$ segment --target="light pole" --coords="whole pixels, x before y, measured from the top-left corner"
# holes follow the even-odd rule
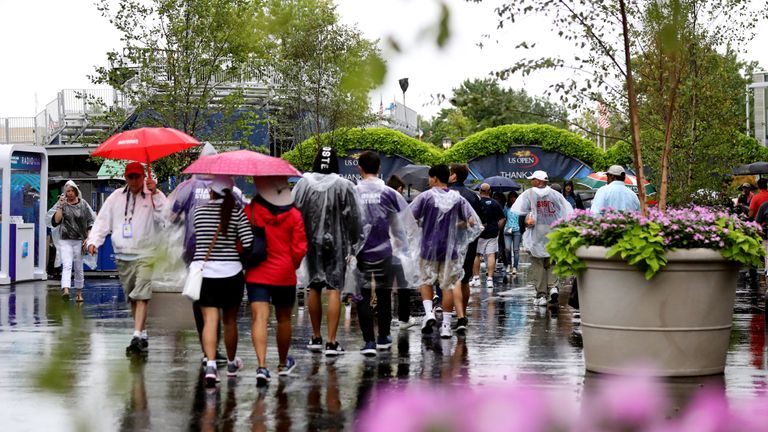
[[[405,94],[409,86],[409,82],[408,78],[403,78],[399,79],[399,84],[403,94],[404,118],[405,116],[405,126],[406,130],[408,130],[408,126],[407,107],[405,100]]]

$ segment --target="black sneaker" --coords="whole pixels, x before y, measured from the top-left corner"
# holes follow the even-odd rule
[[[456,329],[455,329],[458,335],[465,335],[467,330],[468,322],[467,318],[465,317],[460,317],[462,318],[458,318],[457,323]]]
[[[313,337],[308,344],[307,347],[311,352],[319,353],[322,352],[323,348],[323,341],[322,337]]]
[[[550,306],[558,306],[559,294],[557,291],[554,291],[550,293],[550,297],[549,302]]]
[[[325,355],[329,357],[334,357],[345,353],[343,347],[339,344],[338,340],[337,342],[330,343],[330,342],[325,344]]]
[[[132,337],[130,344],[126,348],[126,356],[139,355],[146,353],[148,347],[148,343],[144,340],[138,337]]]
[[[368,357],[369,356],[373,357],[377,355],[376,343],[373,341],[368,341],[370,342],[365,342],[364,347],[360,350],[361,354]]]

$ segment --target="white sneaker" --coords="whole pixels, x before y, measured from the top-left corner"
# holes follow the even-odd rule
[[[472,287],[478,287],[481,285],[480,278],[479,276],[473,276],[469,283],[469,286]]]
[[[548,302],[546,298],[547,297],[541,296],[539,297],[538,297],[534,300],[534,304],[537,306],[547,306]]]
[[[417,321],[414,317],[410,317],[408,321],[406,322],[402,321],[398,321],[400,330],[401,329],[408,329],[413,327],[417,325]]]
[[[512,269],[511,265],[507,265],[509,266],[506,266],[506,273],[512,273]]]
[[[452,330],[450,324],[445,324],[445,323],[441,325],[440,332],[440,337],[443,339],[450,339],[452,336]]]
[[[489,288],[493,288],[494,284],[494,281],[492,277],[487,277],[486,280],[486,286]]]
[[[432,334],[433,330],[433,326],[436,322],[435,318],[434,313],[430,312],[423,317],[422,322],[422,334],[429,335],[427,334]]]
[[[550,295],[550,301],[548,301],[554,305],[557,305],[558,303],[559,296],[559,292],[557,287],[552,287],[554,288],[551,288],[549,293]]]
[[[511,272],[511,274],[516,275],[517,273],[517,269],[516,267],[512,267]]]

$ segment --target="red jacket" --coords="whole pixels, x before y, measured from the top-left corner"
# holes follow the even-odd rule
[[[304,224],[301,213],[293,206],[289,208],[273,206],[257,196],[244,210],[250,224],[264,227],[267,247],[267,259],[256,267],[246,270],[246,282],[278,286],[288,286],[297,284],[296,270],[300,265],[307,251],[307,243]]]

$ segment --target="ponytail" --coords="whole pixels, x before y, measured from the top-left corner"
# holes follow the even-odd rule
[[[215,198],[223,198],[220,214],[221,227],[221,231],[226,237],[228,232],[233,210],[235,207],[235,200],[231,190],[227,189],[223,189],[223,196],[213,192]]]

